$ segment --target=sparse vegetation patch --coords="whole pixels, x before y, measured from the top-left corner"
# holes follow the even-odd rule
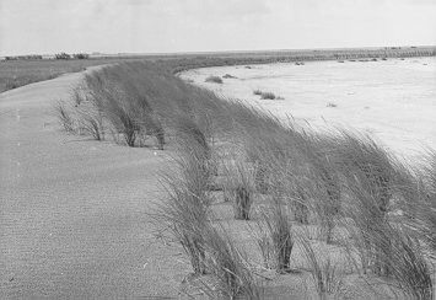
[[[270,92],[262,92],[261,95],[261,99],[266,100],[272,100],[276,99],[276,95],[274,93]]]
[[[235,79],[238,77],[229,74],[225,74],[223,77],[223,78],[228,79]]]
[[[253,91],[253,94],[256,95],[261,96],[262,95],[262,91],[258,89],[257,89]]]
[[[223,82],[222,78],[218,76],[210,76],[206,78],[205,81],[205,82],[209,82],[213,83],[222,84]]]

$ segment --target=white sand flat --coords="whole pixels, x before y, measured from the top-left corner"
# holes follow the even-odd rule
[[[380,141],[393,151],[410,159],[418,157],[424,147],[436,148],[436,58],[430,58],[390,59],[386,61],[368,62],[351,62],[339,63],[335,61],[319,62],[308,62],[301,66],[290,64],[253,65],[251,69],[238,66],[207,68],[189,71],[182,74],[182,78],[193,80],[195,84],[211,89],[227,97],[240,98],[253,105],[259,105],[284,119],[290,114],[298,121],[307,120],[312,127],[319,128],[330,126],[350,127],[371,133],[374,138]],[[206,77],[212,75],[222,76],[226,74],[237,76],[237,79],[225,79],[222,85],[204,82]],[[256,89],[282,96],[285,100],[260,100],[260,97],[253,94]]]

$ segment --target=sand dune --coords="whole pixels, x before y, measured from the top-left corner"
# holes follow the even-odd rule
[[[70,88],[80,80],[82,74],[69,74],[53,80],[34,84],[0,94],[0,220],[0,298],[104,299],[115,298],[137,298],[155,295],[166,296],[177,295],[176,288],[189,271],[189,263],[182,261],[179,250],[156,243],[149,214],[154,202],[165,194],[159,187],[157,174],[167,163],[167,153],[115,145],[108,142],[97,142],[84,137],[67,135],[61,131],[52,111],[52,105],[58,99],[68,97]],[[249,70],[242,67],[227,67],[193,70],[182,75],[198,84],[217,90],[225,96],[237,97],[262,106],[283,117],[287,112],[299,119],[308,119],[313,126],[324,126],[325,122],[348,125],[371,132],[396,152],[414,156],[423,143],[435,147],[435,86],[427,83],[436,78],[434,60],[429,61],[432,65],[414,64],[413,61],[391,65],[406,72],[389,72],[388,63],[339,64],[335,62],[309,63],[303,66],[275,65],[256,66]],[[286,100],[262,101],[252,93],[256,88],[277,93]],[[234,75],[239,79],[226,79],[223,85],[203,82],[208,75],[223,75],[227,73]],[[381,85],[375,76],[385,76]],[[341,74],[346,77],[339,80],[334,78]],[[346,74],[341,73],[344,67],[349,68]],[[328,106],[328,102],[335,103],[336,107]],[[355,75],[363,76],[359,82]]]
[[[186,265],[180,262],[175,250],[155,243],[148,215],[152,202],[161,196],[156,174],[165,161],[165,153],[142,149],[134,149],[109,143],[92,141],[84,137],[70,136],[60,131],[57,122],[52,113],[52,104],[57,99],[67,97],[70,89],[80,78],[81,74],[69,74],[53,80],[37,83],[0,94],[0,168],[0,299],[31,299],[47,297],[54,299],[99,299],[143,297],[153,295],[170,295],[178,293],[172,287],[178,283],[173,281],[186,273]]]

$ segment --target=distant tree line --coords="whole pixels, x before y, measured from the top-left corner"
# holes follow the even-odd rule
[[[68,54],[64,52],[61,52],[63,53],[55,54],[55,59],[62,59],[66,60],[71,59],[88,59],[90,54],[84,53]]]
[[[55,59],[61,60],[61,59],[65,60],[74,59],[87,59],[91,56],[90,55],[86,53],[82,53],[68,54],[64,52],[60,52],[62,53],[55,54]],[[18,56],[6,56],[5,55],[4,60],[8,61],[13,60],[39,60],[43,59],[43,55],[20,55]]]
[[[3,59],[8,60],[34,60],[43,59],[42,55],[22,55],[20,56],[7,56]]]

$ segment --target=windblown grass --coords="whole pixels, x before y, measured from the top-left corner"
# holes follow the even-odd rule
[[[354,262],[353,273],[363,278],[372,276],[401,289],[406,296],[421,299],[432,299],[431,258],[434,254],[435,204],[435,156],[430,154],[424,168],[416,170],[401,162],[370,137],[350,130],[336,129],[320,133],[307,128],[299,128],[291,121],[285,123],[268,113],[233,99],[223,99],[210,92],[185,83],[172,73],[187,64],[178,65],[173,61],[156,63],[149,62],[112,66],[87,76],[84,94],[67,105],[58,107],[58,114],[65,127],[70,129],[85,120],[82,110],[86,108],[98,121],[99,130],[123,137],[125,144],[132,146],[138,145],[141,134],[151,135],[161,150],[164,144],[171,146],[175,172],[163,177],[168,196],[161,204],[157,213],[160,224],[185,251],[196,275],[212,274],[218,285],[219,295],[230,299],[243,294],[252,299],[260,298],[258,285],[245,256],[244,244],[237,244],[231,232],[224,233],[219,218],[213,218],[217,193],[230,195],[236,219],[228,222],[256,222],[259,250],[266,266],[283,273],[292,268],[291,256],[296,248],[301,249],[300,254],[310,262],[316,292],[322,299],[335,293],[333,286],[340,267],[313,250],[306,229],[312,228],[321,233],[320,243],[324,249],[339,247],[348,254],[347,261]],[[270,210],[259,218],[251,209],[261,200]],[[224,177],[222,190],[211,191],[211,183],[217,175]],[[294,239],[294,230],[307,233],[304,239]],[[213,287],[206,283],[202,289],[217,297]]]
[[[226,180],[224,188],[227,196],[226,200],[230,200],[232,202],[234,214],[235,219],[240,220],[250,220],[250,213],[253,202],[253,195],[254,191],[253,180],[253,173],[247,164],[240,163],[236,162],[232,162],[225,166],[225,176]]]
[[[195,149],[188,153],[184,151],[174,159],[177,166],[177,169],[165,174],[163,178],[165,186],[168,192],[168,197],[164,202],[158,205],[158,209],[155,219],[160,225],[159,227],[170,232],[170,238],[174,238],[181,245],[188,256],[195,274],[203,274],[206,272],[205,259],[205,240],[206,234],[203,232],[209,225],[208,213],[210,208],[211,200],[207,193],[208,175],[204,165],[204,153],[200,147],[194,145]]]
[[[303,256],[309,267],[308,271],[314,285],[318,299],[323,300],[338,293],[341,284],[341,280],[344,275],[342,273],[338,262],[334,262],[330,257],[328,252],[326,255],[321,255],[319,249],[316,249],[306,237],[300,236],[297,239],[302,250]]]
[[[291,267],[291,256],[295,241],[291,230],[292,226],[286,211],[286,206],[282,203],[280,199],[275,198],[269,210],[261,213],[261,218],[258,222],[258,228],[252,231],[257,232],[255,237],[263,258],[265,268],[274,269],[280,273],[285,273],[290,271]]]
[[[62,102],[63,101],[59,101],[55,104],[54,108],[54,112],[58,117],[58,119],[61,125],[66,132],[71,133],[75,131],[75,128],[74,121],[67,106],[67,104]]]
[[[207,226],[204,231],[205,247],[208,256],[207,267],[216,282],[213,286],[205,284],[203,290],[207,295],[213,299],[262,299],[262,290],[249,267],[247,256],[244,251],[235,246],[235,242],[232,238],[224,229],[219,227]]]

